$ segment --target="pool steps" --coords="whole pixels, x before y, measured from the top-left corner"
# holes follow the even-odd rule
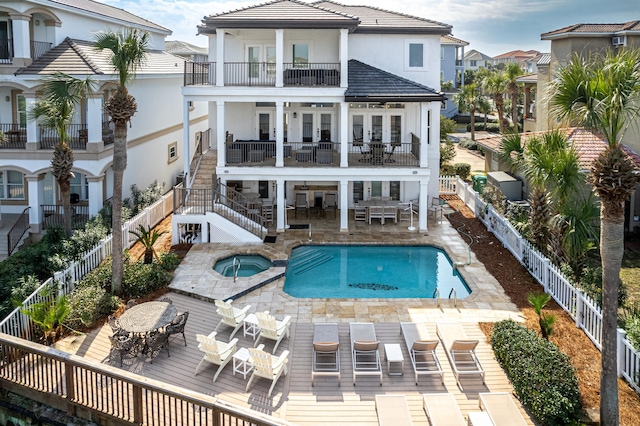
[[[289,268],[297,275],[305,272],[327,262],[334,257],[320,252],[316,249],[310,248],[305,249],[301,250],[302,254],[293,261],[294,262],[289,261]]]

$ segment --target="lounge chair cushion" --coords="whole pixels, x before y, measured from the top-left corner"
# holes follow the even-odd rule
[[[431,351],[435,350],[435,349],[438,344],[438,340],[434,340],[432,341],[414,341],[413,346],[412,344],[412,349],[416,351]]]
[[[476,347],[479,341],[475,340],[455,340],[452,344],[450,350],[453,351],[473,351]]]
[[[353,345],[354,350],[361,351],[372,351],[377,350],[379,345],[379,341],[354,341],[354,347]]]
[[[315,351],[324,352],[334,352],[338,350],[339,344],[338,342],[314,342],[313,345],[314,345],[314,349]]]

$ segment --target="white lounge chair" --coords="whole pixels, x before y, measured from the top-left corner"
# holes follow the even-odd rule
[[[409,409],[405,395],[375,395],[376,405],[376,409],[380,426],[409,426],[413,425]]]
[[[431,338],[425,325],[421,323],[417,323],[401,322],[401,331],[404,337],[407,349],[409,353],[415,374],[415,381],[417,386],[419,375],[439,375],[444,385],[444,373],[436,354],[436,350],[439,340]]]
[[[479,404],[488,414],[494,426],[526,426],[527,424],[525,420],[510,394],[505,392],[498,392],[494,393],[479,393]]]
[[[291,318],[289,315],[285,316],[283,320],[279,321],[267,312],[257,312],[256,316],[258,320],[258,326],[260,329],[260,333],[253,346],[257,346],[262,337],[276,341],[273,351],[275,353],[279,344],[284,337],[289,337],[290,331]]]
[[[470,340],[459,322],[442,322],[440,321],[436,323],[437,329],[437,333],[443,343],[446,352],[454,373],[456,379],[456,383],[459,385],[460,376],[465,375],[480,376],[484,385],[485,373],[475,353],[475,349],[479,342],[478,340]]]
[[[285,350],[278,358],[262,350],[264,344],[257,348],[249,348],[250,360],[251,365],[254,367],[253,372],[246,386],[246,391],[248,391],[255,377],[260,377],[272,380],[271,386],[268,392],[268,397],[270,397],[273,389],[278,380],[284,372],[285,376],[288,372],[287,367],[289,350]]]
[[[378,348],[380,343],[376,338],[374,323],[350,323],[350,332],[353,367],[353,379],[354,387],[356,384],[356,377],[359,375],[371,375],[378,376],[380,381],[380,385],[382,385],[382,370]]]
[[[314,384],[315,375],[336,375],[338,378],[338,386],[340,383],[340,357],[339,346],[338,323],[314,323],[313,349],[312,370],[312,387]]]
[[[435,394],[423,394],[423,407],[427,415],[432,426],[465,426],[467,425],[453,394],[449,393],[439,393]]]
[[[247,315],[248,311],[252,305],[248,305],[241,309],[237,309],[231,305],[232,300],[224,301],[216,298],[215,303],[217,308],[216,312],[223,317],[213,331],[217,331],[220,326],[224,324],[234,328],[229,337],[231,339],[235,334],[243,325],[243,321]]]
[[[215,382],[218,376],[223,369],[232,359],[234,353],[236,352],[238,339],[236,338],[232,339],[228,344],[215,339],[217,332],[214,331],[207,336],[197,334],[196,337],[199,344],[198,347],[200,351],[204,352],[204,356],[196,368],[195,375],[199,373],[200,368],[205,361],[219,366],[216,371],[213,377],[213,382]]]

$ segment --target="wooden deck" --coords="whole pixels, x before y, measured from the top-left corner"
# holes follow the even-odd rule
[[[348,322],[339,324],[341,373],[341,386],[335,377],[317,376],[315,386],[311,386],[311,355],[313,323],[293,323],[290,338],[281,342],[277,354],[289,349],[289,374],[278,381],[271,397],[266,397],[270,382],[264,379],[256,379],[249,392],[245,392],[246,381],[239,375],[233,375],[231,362],[227,365],[214,384],[212,379],[216,366],[208,363],[196,377],[194,371],[202,356],[197,347],[195,334],[209,334],[220,321],[213,304],[175,293],[168,295],[179,311],[189,311],[189,318],[186,326],[187,348],[180,334],[171,340],[169,358],[163,350],[152,364],[142,358],[126,359],[122,368],[127,371],[216,397],[233,404],[285,419],[290,422],[302,425],[346,424],[353,425],[378,425],[375,407],[375,394],[397,394],[406,395],[414,425],[429,425],[427,417],[422,407],[421,393],[453,392],[464,415],[471,411],[479,411],[478,392],[513,392],[504,373],[495,360],[491,349],[479,327],[473,323],[462,324],[470,339],[480,339],[477,354],[486,373],[486,384],[475,378],[461,379],[462,389],[457,386],[442,345],[438,346],[438,356],[445,372],[445,385],[438,378],[419,377],[419,386],[415,385],[413,371],[398,323],[378,323],[373,319],[377,336],[381,343],[381,357],[383,353],[382,344],[397,343],[401,345],[405,361],[402,376],[389,376],[384,359],[382,387],[376,377],[358,377],[357,387],[353,385]],[[67,338],[56,345],[59,349],[99,361],[105,360],[111,347],[108,338],[112,331],[106,325],[85,336]],[[239,340],[239,347],[253,347],[253,340],[239,331],[236,335]],[[217,336],[226,342],[232,329],[222,326]],[[432,336],[436,336],[436,325],[431,323],[427,326]],[[274,345],[273,341],[262,341],[270,352]],[[534,424],[517,403],[530,426]],[[119,360],[110,363],[119,368]]]

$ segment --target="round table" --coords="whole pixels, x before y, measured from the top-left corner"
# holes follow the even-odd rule
[[[177,315],[177,308],[170,303],[164,302],[153,301],[139,304],[127,310],[119,319],[120,328],[132,333],[144,333],[156,330],[170,324]]]

